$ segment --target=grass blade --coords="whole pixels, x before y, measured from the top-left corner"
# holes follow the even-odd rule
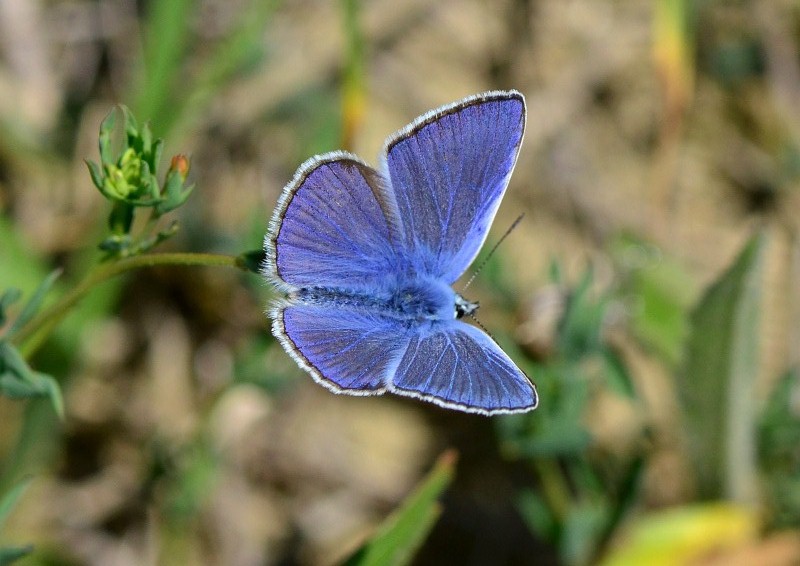
[[[437,499],[448,486],[453,478],[456,456],[455,452],[446,452],[438,460],[433,469],[404,502],[399,509],[386,519],[376,534],[345,563],[348,566],[401,566],[410,562],[415,552],[422,543],[434,525],[441,511]]]
[[[763,235],[757,234],[746,245],[731,267],[706,291],[691,316],[692,331],[688,345],[686,368],[679,383],[684,407],[691,460],[695,464],[698,480],[698,494],[705,499],[724,497],[743,502],[753,502],[756,487],[755,452],[755,410],[754,383],[757,373],[758,318],[761,284]]]
[[[38,311],[42,304],[46,296],[61,273],[61,269],[57,269],[50,273],[37,288],[29,300],[27,301],[19,315],[11,327],[9,334],[12,334],[27,323]]]

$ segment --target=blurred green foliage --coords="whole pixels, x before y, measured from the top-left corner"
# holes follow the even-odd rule
[[[691,335],[688,341],[684,369],[679,374],[678,386],[681,394],[686,439],[691,461],[695,467],[698,495],[703,499],[725,498],[742,502],[753,502],[756,488],[755,466],[756,403],[754,385],[758,370],[758,356],[759,317],[763,274],[763,235],[757,234],[747,243],[737,259],[704,294],[691,315]]]
[[[631,403],[636,403],[636,392],[626,367],[615,350],[603,337],[608,325],[609,308],[614,297],[608,292],[597,292],[592,268],[587,269],[573,288],[561,279],[561,270],[555,266],[551,271],[555,283],[564,294],[564,308],[556,327],[555,350],[545,363],[531,364],[530,370],[535,379],[541,403],[535,412],[498,419],[498,430],[504,451],[510,457],[528,462],[539,483],[539,490],[526,489],[521,492],[518,503],[521,513],[533,530],[556,546],[566,564],[586,564],[599,554],[628,508],[634,503],[634,495],[645,454],[623,456],[593,451],[593,438],[585,423],[586,412],[593,398],[602,390]]]
[[[55,412],[63,419],[64,413],[63,402],[60,389],[55,379],[51,376],[32,369],[12,341],[16,333],[28,323],[40,309],[45,297],[52,287],[61,272],[55,271],[45,278],[14,319],[0,335],[0,394],[13,399],[22,399],[42,397],[48,398]],[[8,310],[21,296],[21,291],[12,287],[0,295],[0,331],[8,321]]]
[[[768,526],[773,529],[800,528],[800,421],[798,417],[800,402],[800,372],[794,367],[779,379],[759,417],[758,426],[758,454],[762,472],[761,488],[765,495],[765,502],[768,513]]]
[[[538,479],[538,489],[523,489],[519,499],[520,512],[534,531],[557,545],[566,564],[588,564],[602,555],[610,537],[636,503],[636,495],[649,454],[646,422],[636,434],[639,438],[625,457],[602,451],[585,423],[593,400],[603,391],[644,409],[624,359],[605,338],[610,304],[634,300],[628,324],[646,349],[650,347],[675,376],[682,413],[681,426],[689,461],[695,467],[697,498],[713,501],[727,500],[753,505],[760,474],[764,479],[772,526],[797,526],[800,499],[796,498],[800,468],[797,449],[800,426],[793,403],[798,383],[795,371],[782,378],[766,406],[760,411],[753,383],[758,370],[758,336],[765,237],[759,232],[748,241],[730,267],[713,282],[688,312],[686,287],[674,283],[685,276],[668,262],[653,272],[641,261],[625,262],[619,287],[598,292],[590,268],[572,287],[563,283],[558,267],[551,270],[566,299],[556,328],[555,351],[544,360],[530,365],[542,401],[535,413],[498,419],[498,432],[507,456],[527,462]],[[687,514],[699,531],[727,521],[728,514]],[[634,246],[636,254],[648,249],[640,242],[615,243],[617,258],[629,255],[624,246]],[[669,317],[653,305],[671,305]],[[661,551],[655,545],[650,550],[652,559]],[[648,537],[647,527],[641,525],[641,537]]]

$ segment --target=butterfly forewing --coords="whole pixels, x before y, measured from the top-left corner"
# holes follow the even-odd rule
[[[267,274],[280,282],[296,288],[316,286],[348,289],[368,287],[379,276],[395,269],[396,254],[390,241],[390,222],[375,195],[383,181],[377,172],[353,156],[342,152],[336,152],[309,160],[301,166],[293,180],[285,189],[275,213],[266,242],[267,252]]]
[[[452,283],[462,274],[473,260],[483,243],[506,188],[517,158],[525,127],[525,105],[523,96],[515,91],[486,93],[434,111],[423,116],[390,138],[385,149],[385,175],[389,178],[403,229],[404,252],[418,264],[418,269]]]
[[[402,326],[398,320],[379,316],[357,309],[298,304],[279,307],[274,314],[274,330],[296,361],[320,383],[337,392],[368,395],[383,393],[408,340]]]

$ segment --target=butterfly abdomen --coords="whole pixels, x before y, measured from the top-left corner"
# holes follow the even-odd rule
[[[413,321],[436,320],[453,320],[456,315],[456,294],[448,285],[432,279],[421,279],[399,285],[388,285],[382,289],[365,291],[317,286],[301,288],[290,294],[290,301],[303,304],[354,309],[364,312],[374,311],[382,316],[389,316],[403,320]]]

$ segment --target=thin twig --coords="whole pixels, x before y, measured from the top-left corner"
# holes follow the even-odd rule
[[[112,263],[102,264],[92,271],[76,286],[65,294],[54,304],[31,319],[13,336],[13,340],[19,347],[36,336],[39,345],[53,330],[75,304],[97,285],[123,273],[140,268],[167,265],[198,266],[219,266],[245,269],[238,257],[228,255],[196,253],[157,253],[155,254],[145,254],[121,259]]]

